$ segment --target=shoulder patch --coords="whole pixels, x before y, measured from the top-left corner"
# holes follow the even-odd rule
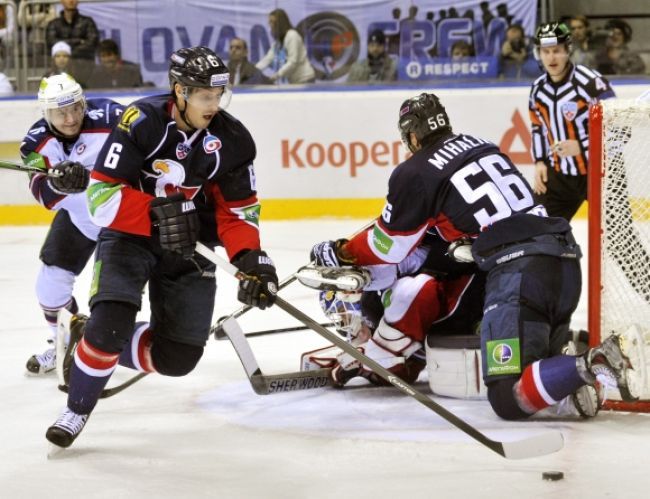
[[[125,132],[130,133],[132,128],[136,125],[141,121],[147,117],[138,107],[131,106],[126,109],[123,114],[117,127]]]

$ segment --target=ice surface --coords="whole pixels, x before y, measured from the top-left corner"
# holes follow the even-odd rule
[[[645,414],[603,413],[593,421],[505,422],[494,416],[487,403],[442,399],[437,401],[494,439],[510,440],[560,429],[566,440],[564,450],[549,456],[521,461],[508,461],[486,449],[413,400],[390,388],[323,389],[262,396],[255,395],[229,342],[210,340],[202,361],[192,374],[176,379],[151,375],[117,396],[100,402],[79,439],[55,459],[48,460],[44,433],[64,405],[66,396],[56,390],[56,377],[25,378],[23,365],[30,355],[45,349],[46,328],[33,291],[40,247],[47,227],[0,227],[0,384],[2,397],[0,435],[0,498],[103,498],[395,498],[488,498],[497,497],[558,498],[641,497],[647,493],[647,452],[650,442],[650,421]],[[264,222],[262,230],[263,245],[277,263],[281,279],[306,262],[310,245],[323,239],[343,237],[364,224],[363,220],[330,221]],[[252,347],[265,374],[298,370],[300,353],[325,344],[317,334],[304,331],[250,339]],[[253,311],[240,318],[245,331],[297,325],[280,310]],[[315,318],[323,321],[314,291],[293,283],[282,295]],[[239,307],[234,297],[235,283],[231,277],[220,273],[215,319]],[[82,274],[75,294],[84,310],[89,286],[89,273]],[[586,328],[586,302],[584,298],[574,318],[574,327]],[[563,470],[565,479],[557,482],[542,481],[542,471]],[[584,222],[575,222],[578,239],[586,241]],[[114,377],[123,380],[131,373],[119,371]]]

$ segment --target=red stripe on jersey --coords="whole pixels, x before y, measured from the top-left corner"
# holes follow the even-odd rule
[[[543,398],[536,384],[533,373],[533,364],[526,367],[517,385],[516,391],[519,398],[519,402],[525,407],[522,407],[526,412],[533,413],[548,407],[549,405]]]
[[[214,197],[216,209],[215,214],[218,236],[224,246],[228,256],[231,259],[241,251],[247,249],[260,249],[259,229],[241,219],[231,208],[236,208],[253,205],[258,202],[256,194],[242,200],[230,201],[226,201],[218,185],[211,184],[211,192]]]
[[[153,331],[151,329],[147,328],[140,336],[138,341],[137,350],[138,361],[144,372],[156,372],[151,357],[151,348]]]
[[[453,222],[444,213],[440,213],[433,221],[431,225],[435,227],[440,235],[445,241],[452,242],[464,237],[468,237],[473,238],[477,237],[477,234],[469,234],[460,230],[454,226]]]
[[[81,362],[92,369],[101,370],[106,370],[115,366],[118,362],[119,354],[107,353],[92,346],[86,342],[85,338],[82,338],[76,350],[76,354]]]

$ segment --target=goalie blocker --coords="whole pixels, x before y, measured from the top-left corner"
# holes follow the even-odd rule
[[[428,382],[432,392],[436,395],[461,399],[478,400],[487,398],[487,389],[483,382],[481,363],[480,340],[479,335],[436,335],[428,334],[426,344],[426,355]],[[334,367],[341,350],[332,344],[326,347],[303,353],[301,357],[301,371],[313,371],[321,369]]]

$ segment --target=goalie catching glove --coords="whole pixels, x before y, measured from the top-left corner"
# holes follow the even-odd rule
[[[165,250],[181,254],[186,259],[193,257],[195,244],[198,240],[199,220],[193,200],[187,200],[182,193],[177,193],[169,197],[162,197],[154,198],[150,204],[150,214],[153,226],[158,226],[160,247]]]
[[[275,267],[270,257],[267,256],[266,252],[259,250],[249,250],[235,257],[232,263],[247,276],[239,282],[238,298],[242,303],[262,309],[272,306],[275,301],[278,289],[278,279]]]
[[[63,195],[72,194],[82,192],[87,188],[89,181],[90,173],[81,163],[66,160],[55,165],[51,170],[47,181],[51,189],[58,194]]]

